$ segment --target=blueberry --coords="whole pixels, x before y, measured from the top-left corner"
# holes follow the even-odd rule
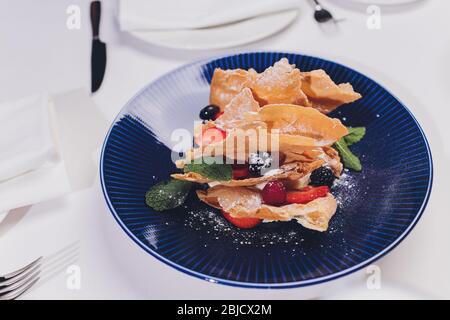
[[[214,120],[216,116],[220,111],[220,109],[218,106],[214,105],[208,105],[201,110],[199,115],[200,119],[205,120]]]
[[[333,171],[328,167],[324,166],[314,170],[311,174],[310,179],[310,184],[313,186],[326,186],[330,187],[332,186],[335,179],[335,177]]]

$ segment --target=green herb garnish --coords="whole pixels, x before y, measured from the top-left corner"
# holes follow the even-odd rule
[[[147,192],[145,196],[145,201],[147,205],[157,211],[169,210],[177,207],[183,204],[186,199],[193,184],[192,182],[185,181],[181,180],[171,179],[167,181],[163,181],[158,183],[152,187]]]
[[[344,137],[345,143],[346,141],[347,146],[351,146],[351,145],[360,141],[364,136],[366,132],[366,128],[364,127],[349,127],[348,129],[349,133]]]
[[[362,167],[359,158],[352,153],[348,147],[347,143],[346,143],[344,138],[342,138],[334,144],[335,149],[338,151],[341,158],[346,168],[355,170],[356,171],[361,171]]]
[[[366,132],[365,127],[355,127],[353,128],[348,128],[349,133],[334,144],[334,148],[338,151],[341,158],[346,168],[351,169],[357,171],[361,171],[362,167],[361,163],[358,157],[351,152],[349,146],[354,144],[360,141],[364,136]]]
[[[202,163],[194,163],[186,164],[184,168],[184,172],[186,173],[190,172],[194,172],[199,174],[206,178],[213,180],[220,181],[227,181],[232,179],[232,168],[231,164],[222,164],[212,163],[206,159],[202,159]]]

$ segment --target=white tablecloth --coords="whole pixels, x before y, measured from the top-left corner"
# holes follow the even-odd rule
[[[101,31],[107,43],[108,58],[106,75],[102,87],[93,99],[110,123],[127,100],[143,86],[168,71],[198,58],[236,52],[262,50],[280,50],[306,53],[338,61],[361,71],[383,84],[410,108],[424,129],[431,145],[435,168],[433,192],[426,211],[416,228],[394,251],[376,263],[381,267],[382,290],[376,293],[389,297],[407,297],[450,298],[450,213],[448,207],[450,172],[449,160],[450,110],[448,103],[450,60],[449,19],[450,1],[429,1],[416,6],[382,11],[381,30],[369,30],[366,25],[367,15],[364,7],[354,8],[342,0],[322,1],[339,17],[346,18],[334,32],[326,32],[313,21],[310,3],[303,2],[299,19],[286,30],[268,39],[241,47],[218,51],[195,51],[170,50],[146,45],[118,32],[113,19],[113,1],[104,1]],[[93,186],[56,200],[21,209],[6,217],[0,225],[0,275],[25,264],[39,255],[51,256],[66,246],[76,242],[73,263],[81,268],[81,287],[77,290],[66,284],[72,271],[66,272],[64,264],[24,298],[34,299],[51,298],[236,298],[241,299],[327,297],[365,297],[374,294],[366,288],[366,271],[320,286],[285,290],[269,290],[241,289],[208,283],[181,273],[154,259],[132,242],[114,221],[105,204],[97,177]],[[90,43],[89,2],[68,0],[16,1],[0,1],[0,89],[0,102],[43,91],[54,93],[90,85]],[[80,6],[82,15],[81,30],[66,29],[66,8],[74,3]]]

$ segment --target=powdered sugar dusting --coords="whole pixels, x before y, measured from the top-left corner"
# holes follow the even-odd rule
[[[282,58],[281,60],[277,62],[272,66],[268,68],[262,73],[257,76],[257,81],[259,85],[264,87],[264,89],[270,92],[272,88],[283,87],[287,87],[292,81],[289,76],[291,72],[295,69],[295,65],[291,65],[286,58]]]
[[[255,249],[261,250],[268,255],[273,254],[273,249],[294,256],[306,256],[321,246],[324,255],[332,246],[347,247],[344,235],[346,222],[349,217],[346,215],[347,209],[354,205],[354,201],[366,190],[359,190],[358,179],[364,179],[364,175],[345,170],[340,178],[336,180],[332,188],[332,192],[338,203],[338,210],[331,220],[329,228],[326,232],[318,232],[304,228],[295,221],[285,222],[269,222],[263,223],[255,228],[247,230],[234,227],[221,215],[220,211],[198,202],[198,199],[191,199],[193,205],[186,205],[182,207],[186,210],[182,216],[178,216],[182,221],[187,233],[194,233],[203,247],[215,250],[225,244],[238,252]]]
[[[191,228],[196,232],[205,230],[208,239],[213,239],[212,243],[205,242],[205,246],[214,245],[214,241],[222,242],[225,241],[231,243],[237,251],[244,247],[251,248],[270,248],[271,246],[283,244],[290,245],[300,245],[304,240],[302,234],[302,228],[294,222],[290,224],[296,229],[289,229],[281,228],[281,224],[284,224],[288,222],[282,222],[264,223],[256,228],[248,230],[238,229],[233,226],[221,216],[220,212],[210,208],[206,208],[201,210],[191,210],[187,211],[186,218],[184,224],[185,227]],[[298,247],[295,251],[301,251]]]
[[[335,197],[337,201],[338,205],[341,209],[345,209],[348,205],[352,203],[355,198],[359,193],[357,185],[357,181],[353,174],[349,173],[349,169],[344,169],[344,171],[340,178],[335,180],[333,188],[336,192],[334,192]]]

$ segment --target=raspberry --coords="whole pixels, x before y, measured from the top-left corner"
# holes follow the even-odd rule
[[[285,203],[286,199],[286,190],[283,183],[281,181],[275,180],[277,181],[271,181],[267,183],[264,187],[262,191],[262,197],[265,204],[274,205],[281,205]]]

